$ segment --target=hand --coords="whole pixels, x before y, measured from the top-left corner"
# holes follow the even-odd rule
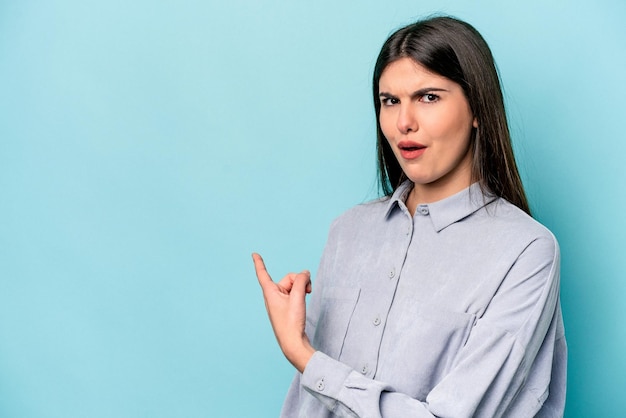
[[[252,255],[258,280],[263,292],[267,312],[278,343],[286,358],[302,373],[309,360],[315,351],[311,345],[305,331],[306,313],[305,295],[311,292],[310,272],[306,271],[299,273],[288,273],[279,283],[274,283],[267,271],[262,258],[258,253]]]

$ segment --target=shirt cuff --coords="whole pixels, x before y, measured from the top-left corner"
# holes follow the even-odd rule
[[[331,411],[335,409],[339,395],[344,387],[345,382],[352,370],[350,367],[338,361],[333,359],[322,352],[316,351],[308,362],[302,375],[301,384],[305,389],[323,403]]]

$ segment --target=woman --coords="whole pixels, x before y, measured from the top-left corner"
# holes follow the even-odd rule
[[[373,88],[378,130],[378,152],[380,183],[387,197],[350,209],[332,224],[310,304],[305,308],[305,294],[311,291],[309,272],[287,274],[279,283],[272,282],[259,255],[253,255],[257,275],[263,291],[270,320],[282,351],[298,371],[283,406],[283,417],[558,417],[564,415],[566,350],[559,298],[559,252],[556,240],[547,229],[532,219],[513,155],[500,85],[491,52],[481,35],[469,24],[450,17],[437,17],[406,26],[391,35],[382,48],[374,70]]]

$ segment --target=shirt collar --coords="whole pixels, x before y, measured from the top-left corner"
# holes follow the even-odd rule
[[[477,181],[467,188],[453,195],[439,201],[423,205],[419,205],[415,216],[422,216],[419,212],[419,208],[426,208],[426,212],[431,218],[437,233],[450,225],[468,216],[495,200],[497,197],[490,193],[483,193]],[[412,182],[408,180],[400,185],[393,194],[387,204],[387,208],[385,212],[385,217],[387,217],[395,210],[400,210],[406,207],[404,202],[413,186]]]

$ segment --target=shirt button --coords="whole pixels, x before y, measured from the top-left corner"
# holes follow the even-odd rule
[[[418,208],[419,213],[423,215],[428,215],[429,213],[429,209],[427,205],[419,205]]]
[[[396,273],[395,272],[395,268],[392,268],[389,272],[388,276],[390,279],[394,278]]]
[[[361,373],[363,374],[367,374],[367,373],[369,369],[367,364],[365,364],[365,366],[364,364],[360,370]]]
[[[376,326],[380,325],[381,321],[381,320],[379,316],[378,316],[373,320],[373,324]]]
[[[324,380],[323,378],[318,381],[316,386],[318,391],[323,391],[325,387]]]

